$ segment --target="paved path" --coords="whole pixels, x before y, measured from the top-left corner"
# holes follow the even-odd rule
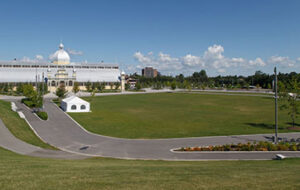
[[[47,121],[42,121],[30,112],[24,105],[19,102],[16,102],[17,106],[22,109],[28,121],[40,137],[46,142],[64,151],[85,155],[129,159],[143,159],[166,160],[233,160],[240,159],[244,160],[253,159],[273,159],[278,152],[239,152],[235,153],[229,152],[189,153],[175,153],[170,151],[172,148],[188,146],[211,145],[215,145],[231,143],[242,143],[255,140],[257,141],[266,140],[273,135],[255,135],[233,136],[208,137],[190,138],[164,139],[147,140],[137,139],[126,139],[116,138],[93,134],[85,130],[71,119],[71,118],[55,105],[48,100],[45,101],[45,111],[47,111],[49,118]],[[300,137],[300,133],[288,133],[279,135],[291,138],[296,138]],[[284,152],[283,155],[288,156],[300,157],[300,152]]]
[[[0,120],[0,146],[6,149],[23,155],[27,155],[31,156],[48,158],[69,159],[83,159],[88,157],[84,156],[61,151],[44,149],[27,143],[18,139],[10,133],[10,132],[5,126],[1,119]]]

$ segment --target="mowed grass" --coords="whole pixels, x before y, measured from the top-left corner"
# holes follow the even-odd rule
[[[91,102],[92,113],[69,113],[72,117],[88,130],[92,132],[104,135],[126,138],[165,138],[188,137],[228,135],[267,133],[274,133],[274,102],[272,98],[264,97],[231,96],[223,95],[212,95],[192,93],[165,93],[161,94],[149,94],[127,95],[114,96],[90,97],[85,99]],[[285,111],[279,110],[279,132],[288,132],[290,119]]]
[[[38,189],[49,190],[47,189],[63,190],[68,189],[72,190],[117,189],[231,189],[300,189],[300,159],[289,159],[281,161],[220,161],[198,162],[177,162],[155,161],[146,161],[124,160],[101,158],[96,158],[84,160],[60,160],[36,158],[18,155],[0,148],[0,187],[4,190],[16,189],[29,190]]]
[[[45,143],[38,138],[31,129],[24,119],[21,119],[17,113],[12,111],[11,108],[11,103],[6,101],[0,100],[0,118],[3,122],[5,125],[14,136],[30,144],[44,148],[51,149],[55,149],[55,148]]]

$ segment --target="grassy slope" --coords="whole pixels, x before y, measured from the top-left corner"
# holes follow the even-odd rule
[[[272,98],[262,97],[228,96],[215,95],[172,93],[165,93],[163,94],[149,94],[135,95],[117,96],[95,97],[92,101],[91,105],[92,109],[92,113],[70,113],[70,115],[89,131],[105,135],[128,138],[160,138],[183,137],[223,135],[251,134],[260,133],[272,133],[274,120],[274,104]],[[287,124],[290,120],[286,112],[279,111],[279,122],[280,132],[287,132]],[[91,97],[86,99],[91,101]]]
[[[11,108],[11,103],[9,102],[4,101],[0,100],[0,117],[6,126],[14,136],[30,144],[49,149],[55,149],[55,148],[41,141],[34,133],[30,128],[26,122],[26,121],[20,118],[17,113],[12,111]]]
[[[85,160],[62,160],[34,158],[25,156],[18,155],[0,148],[0,185],[1,189],[20,189],[24,190],[41,189],[54,189],[58,190],[63,189],[85,189],[89,190],[94,189],[159,189],[300,189],[300,183],[299,179],[300,173],[300,159],[292,159],[281,161],[231,161],[219,162],[215,161],[209,162],[176,162],[154,161],[134,161],[111,159],[97,158]]]

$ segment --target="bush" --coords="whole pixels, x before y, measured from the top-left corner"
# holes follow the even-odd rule
[[[174,90],[175,90],[177,86],[175,81],[174,80],[171,84],[171,89]]]
[[[43,120],[47,120],[48,119],[48,115],[47,112],[39,111],[41,112],[37,112],[37,115]]]
[[[33,108],[35,106],[33,102],[30,100],[24,100],[23,103],[27,106],[31,108]]]

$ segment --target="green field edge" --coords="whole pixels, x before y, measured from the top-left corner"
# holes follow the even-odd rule
[[[54,189],[58,190],[67,189],[75,190],[82,189],[182,189],[267,189],[299,189],[300,185],[299,177],[300,173],[300,159],[292,158],[283,160],[257,161],[185,161],[181,162],[173,161],[155,161],[133,160],[127,160],[108,158],[91,158],[83,160],[60,160],[44,158],[39,158],[21,155],[0,148],[0,181],[1,189],[20,189],[24,190],[39,189]]]
[[[105,136],[121,138],[134,139],[161,139],[184,138],[189,138],[204,137],[223,136],[242,135],[265,134],[271,134],[275,132],[275,128],[273,129],[267,128],[263,129],[257,128],[257,130],[253,130],[255,127],[252,128],[252,131],[250,130],[229,131],[231,130],[214,132],[209,135],[207,131],[204,135],[197,135],[199,134],[193,135],[194,134],[186,135],[174,135],[174,133],[170,135],[169,134],[165,135],[163,134],[160,136],[141,136],[135,135],[137,136],[131,136],[125,133],[121,134],[122,133],[117,134],[110,130],[99,132],[98,128],[91,127],[92,125],[88,126],[87,119],[83,120],[79,118],[84,117],[77,113],[66,113],[85,129],[90,132],[93,133]],[[109,98],[108,96],[104,97],[98,96],[100,97],[84,97],[83,99],[87,100],[87,101],[91,102],[92,112],[86,114],[92,115],[94,111],[93,107],[96,102],[98,106],[98,100],[102,98]],[[300,132],[297,130],[291,130],[286,127],[279,126],[279,133],[287,133]],[[181,92],[177,93],[161,93],[158,95],[179,94],[177,95],[185,94],[189,95],[190,94],[195,94],[201,96],[207,96],[207,94],[197,93]],[[134,95],[128,95],[129,96],[150,96],[155,94],[136,94]],[[257,97],[249,96],[249,98],[258,98],[258,100],[266,98],[270,100],[267,101],[273,101],[268,97]],[[112,100],[114,98],[118,99],[117,95],[116,97],[109,96],[112,97],[108,100]],[[244,98],[248,96],[235,96]],[[221,94],[211,95],[212,96],[218,96]],[[285,115],[284,121],[286,121],[286,117]],[[123,97],[128,96],[127,95],[123,95]],[[83,116],[88,118],[87,115]],[[101,102],[104,103],[106,102]]]
[[[29,144],[37,146],[43,148],[53,150],[59,150],[58,148],[54,147],[47,143],[46,143],[39,138],[32,130],[28,124],[25,120],[20,118],[17,112],[12,111],[11,108],[11,102],[0,100],[0,118],[11,133],[17,138]]]

